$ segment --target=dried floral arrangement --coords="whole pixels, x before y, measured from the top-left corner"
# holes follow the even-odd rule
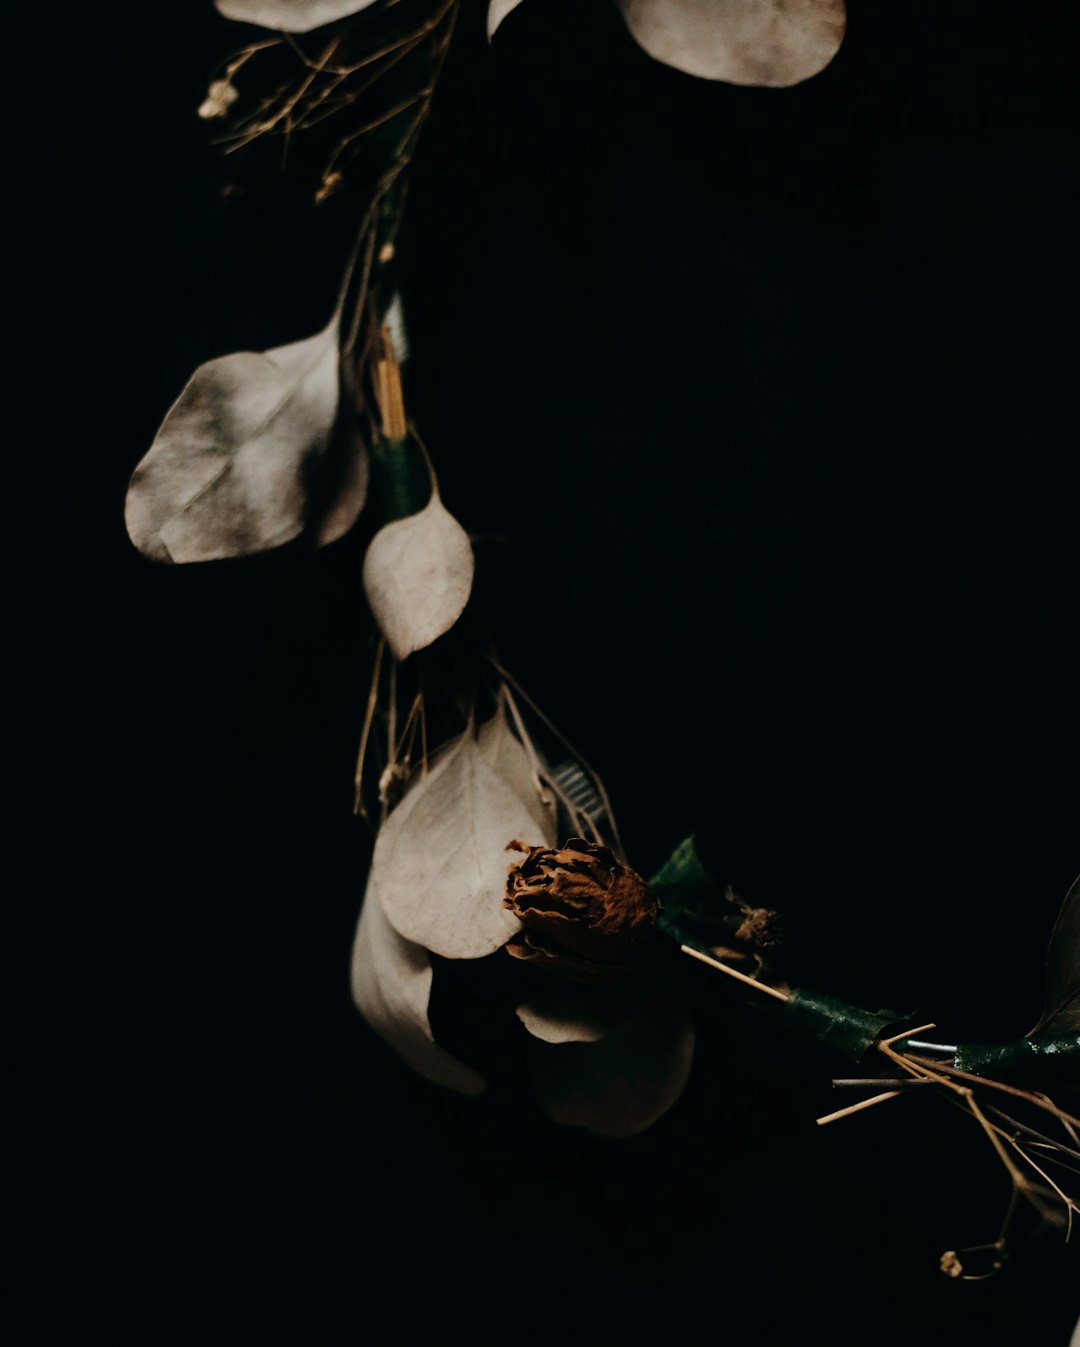
[[[693,965],[706,967],[750,998],[773,1004],[780,1022],[851,1061],[853,1073],[832,1083],[864,1097],[817,1120],[829,1125],[912,1092],[926,1091],[966,1113],[1010,1183],[1001,1229],[985,1245],[943,1254],[940,1269],[949,1277],[979,1279],[1001,1271],[1014,1221],[1024,1207],[1071,1235],[1080,1167],[1080,1118],[1051,1100],[1049,1090],[1076,1088],[1080,1065],[1080,879],[1065,896],[1047,952],[1045,1007],[1035,1027],[1011,1044],[942,1044],[909,1015],[863,1009],[786,983],[778,956],[784,921],[777,911],[749,904],[706,869],[689,837],[648,880],[633,870],[602,781],[499,661],[471,610],[474,560],[469,534],[441,502],[437,465],[408,414],[407,331],[396,284],[396,249],[412,160],[455,29],[460,0],[216,0],[222,15],[263,29],[227,61],[197,112],[225,127],[225,149],[311,132],[327,149],[316,200],[327,200],[348,180],[367,202],[332,314],[322,331],[273,350],[227,354],[198,368],[130,480],[126,518],[132,542],[154,561],[184,563],[252,555],[301,538],[318,548],[345,536],[365,508],[380,520],[362,565],[373,623],[370,693],[358,712],[354,811],[376,834],[353,954],[353,994],[364,1019],[421,1077],[466,1095],[483,1092],[486,1079],[465,1057],[435,1039],[429,1009],[436,978],[456,976],[470,997],[469,970],[497,965],[504,1014],[517,1019],[537,1104],[554,1122],[614,1138],[641,1133],[676,1103],[691,1071],[696,1036],[684,974]],[[712,78],[697,38],[709,8],[617,0],[633,36],[655,59]],[[801,51],[811,64],[825,60],[835,16],[817,10]],[[517,1],[491,0],[489,37]]]

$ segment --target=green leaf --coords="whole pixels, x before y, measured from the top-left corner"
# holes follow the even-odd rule
[[[688,885],[696,886],[706,882],[706,873],[697,850],[695,837],[691,835],[682,841],[650,882],[650,886],[655,891],[663,889],[677,889]]]
[[[670,920],[685,912],[701,912],[710,908],[720,895],[720,886],[715,877],[706,871],[696,847],[695,836],[690,836],[683,840],[660,869],[649,881],[649,885],[660,903],[664,915]]]

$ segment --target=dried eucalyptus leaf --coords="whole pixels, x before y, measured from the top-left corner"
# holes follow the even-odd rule
[[[216,7],[224,17],[286,32],[305,32],[350,16],[369,7],[375,0],[215,0]]]
[[[427,1014],[434,972],[426,951],[400,937],[387,920],[373,882],[369,880],[357,929],[352,958],[352,992],[355,1003],[368,1024],[423,1078],[468,1095],[478,1095],[486,1089],[482,1076],[435,1044]]]
[[[408,655],[431,644],[453,626],[462,613],[471,592],[474,567],[473,551],[467,535],[434,492],[427,506],[418,513],[387,524],[376,535],[368,548],[363,570],[365,590],[374,615],[396,659],[404,660]]]
[[[448,958],[474,959],[494,952],[521,928],[517,919],[502,906],[506,877],[514,856],[505,849],[515,839],[538,845],[552,845],[555,828],[554,806],[541,797],[524,747],[513,737],[502,711],[474,736],[467,732],[454,741],[427,774],[415,781],[379,831],[371,867],[389,920],[402,937]]]
[[[370,464],[367,449],[350,418],[345,418],[347,425],[343,427],[339,421],[339,436],[343,442],[340,451],[333,455],[335,461],[326,463],[328,475],[332,472],[332,477],[321,494],[320,507],[313,510],[313,520],[309,527],[312,539],[317,547],[325,546],[343,537],[356,521],[366,502],[369,485]]]
[[[531,1067],[534,1093],[543,1111],[558,1124],[582,1127],[597,1135],[620,1138],[635,1136],[656,1122],[678,1100],[690,1075],[695,1041],[694,1025],[684,1002],[673,993],[644,1003],[632,1021],[599,1041],[563,1043],[556,1046],[532,1042]]]
[[[532,1036],[548,1044],[589,1043],[600,1041],[627,1021],[629,1010],[627,993],[601,987],[588,987],[552,978],[552,985],[542,990],[516,1009],[517,1017]]]
[[[1052,932],[1047,952],[1046,991],[1043,1014],[1033,1033],[1045,1036],[1080,1033],[1080,876],[1066,894]]]
[[[488,10],[487,29],[489,40],[493,37],[498,27],[509,13],[520,4],[522,0],[491,0]]]
[[[197,370],[166,417],[150,449],[133,474],[127,495],[126,523],[131,540],[150,559],[182,563],[248,555],[282,545],[302,533],[319,504],[319,471],[327,461],[335,435],[340,389],[337,317],[314,337],[264,352],[241,352],[214,359]],[[367,484],[363,449],[355,441],[345,455],[352,460],[344,494],[330,511],[326,539],[340,535],[360,510]]]
[[[802,82],[824,69],[838,52],[847,19],[843,0],[797,0],[782,7],[732,6],[729,0],[615,0],[634,39],[653,59],[693,76],[743,85],[786,87]]]

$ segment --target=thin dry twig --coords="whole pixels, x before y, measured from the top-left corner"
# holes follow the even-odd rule
[[[1080,1119],[1061,1109],[1045,1095],[1027,1091],[1000,1081],[966,1072],[946,1063],[911,1054],[910,1060],[960,1080],[1012,1095],[1040,1108],[1056,1117],[1068,1128],[1080,1127]],[[1076,1143],[1080,1147],[1080,1139]]]
[[[1075,1150],[1038,1131],[1023,1123],[993,1105],[986,1105],[986,1111],[998,1117],[1017,1132],[1034,1139],[1073,1159],[1080,1161],[1080,1150]]]
[[[495,656],[488,652],[486,658],[501,679],[517,693],[533,713],[556,739],[590,779],[600,797],[616,851],[624,854],[616,820],[607,791],[602,779],[545,714],[514,677],[502,665]]]
[[[1044,1196],[1018,1168],[1006,1148],[1006,1142],[1012,1145],[1011,1139],[987,1119],[975,1095],[974,1087],[951,1078],[937,1069],[915,1061],[896,1051],[889,1041],[882,1041],[876,1046],[893,1062],[912,1074],[935,1080],[942,1088],[953,1093],[960,1100],[982,1129],[1009,1176],[1015,1190],[1044,1218],[1053,1216],[1053,1209],[1047,1206]],[[975,1078],[979,1085],[988,1083],[979,1078]]]
[[[361,735],[354,781],[354,813],[368,820],[368,814],[363,800],[362,785],[364,768],[370,735],[378,702],[381,667],[386,638],[380,637],[376,649],[372,677]]]
[[[895,1098],[901,1097],[904,1091],[900,1089],[894,1089],[879,1094],[823,1116],[817,1118],[815,1123],[819,1126],[824,1126],[875,1106],[879,1104]]]
[[[788,994],[737,970],[715,959],[690,945],[681,944],[681,952],[701,962],[758,991],[784,1002],[790,999]]]

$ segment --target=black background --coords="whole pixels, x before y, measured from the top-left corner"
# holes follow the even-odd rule
[[[451,507],[478,535],[479,597],[505,660],[608,780],[633,860],[646,872],[693,828],[719,870],[792,916],[792,973],[860,1002],[918,1007],[956,1037],[1009,1037],[1038,1017],[1042,947],[1078,863],[1075,334],[1074,23],[1065,4],[858,4],[837,67],[795,92],[708,86],[648,62],[604,4],[526,0],[487,51],[481,5],[467,5],[418,169],[402,260],[415,349],[410,391]],[[73,555],[47,632],[57,652],[41,674],[53,727],[31,792],[44,803],[45,926],[25,1023],[31,1107],[16,1250],[29,1341],[54,1340],[70,1314],[82,1339],[115,1343],[417,1341],[459,1331],[483,1341],[869,1341],[1067,1342],[1077,1283],[1057,1237],[1021,1239],[1008,1274],[982,1285],[946,1282],[935,1269],[940,1251],[992,1237],[1007,1194],[1004,1178],[969,1122],[936,1101],[908,1099],[819,1133],[833,1062],[804,1056],[702,981],[696,1072],[679,1106],[639,1141],[603,1144],[547,1126],[511,1081],[483,1102],[457,1101],[413,1079],[357,1019],[348,997],[348,960],[369,842],[350,814],[352,765],[369,674],[361,532],[316,556],[296,546],[251,562],[163,570],[138,558],[122,531],[125,481],[189,372],[211,355],[293,341],[325,323],[356,216],[348,194],[315,211],[302,146],[284,175],[270,152],[227,158],[193,113],[238,32],[202,3],[110,12],[86,37],[93,126],[74,138],[65,234],[90,293],[65,328],[71,373],[50,388],[57,422],[79,407],[62,464],[87,545]]]

